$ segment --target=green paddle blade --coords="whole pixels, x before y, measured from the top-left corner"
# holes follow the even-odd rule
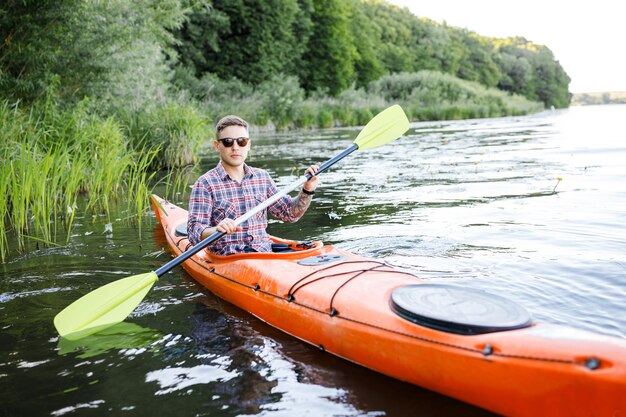
[[[402,108],[398,105],[393,105],[376,115],[363,129],[359,134],[353,143],[357,145],[359,150],[375,148],[386,144],[403,135],[409,128],[409,122],[407,117]]]
[[[54,320],[54,324],[60,336],[64,337],[69,340],[76,340],[97,332],[122,321],[131,313],[142,300],[158,278],[154,271],[125,278],[112,282],[89,293],[74,302],[57,314]]]

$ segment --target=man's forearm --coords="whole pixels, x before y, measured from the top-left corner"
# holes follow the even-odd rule
[[[291,216],[297,218],[303,215],[306,211],[310,205],[312,200],[312,195],[306,194],[302,190],[294,200],[293,204],[291,207],[290,212]]]

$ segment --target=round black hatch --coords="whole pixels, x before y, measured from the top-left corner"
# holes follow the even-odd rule
[[[178,236],[186,236],[188,235],[187,230],[187,222],[186,222],[179,224],[175,229],[175,235]]]
[[[392,293],[390,302],[392,310],[401,317],[417,324],[427,327],[456,334],[471,335],[523,328],[528,326],[533,322],[530,314],[521,306],[507,299],[480,290],[445,284],[420,284],[398,287]]]

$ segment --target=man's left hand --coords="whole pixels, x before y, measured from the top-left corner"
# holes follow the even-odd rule
[[[315,175],[319,169],[320,164],[316,164],[312,165],[306,170],[305,175],[307,174],[311,174],[313,176],[303,185],[303,189],[310,192],[314,192],[316,189],[318,185],[319,179],[319,177]]]

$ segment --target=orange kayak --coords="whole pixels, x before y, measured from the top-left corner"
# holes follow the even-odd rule
[[[524,308],[498,296],[463,287],[429,283],[377,260],[371,260],[319,242],[307,244],[273,238],[283,252],[218,256],[203,250],[184,262],[183,267],[196,281],[218,296],[277,328],[325,351],[387,375],[507,416],[626,416],[626,340],[592,333],[563,326],[534,322]],[[162,226],[173,255],[178,256],[188,248],[186,233],[187,211],[153,195],[154,211]]]

